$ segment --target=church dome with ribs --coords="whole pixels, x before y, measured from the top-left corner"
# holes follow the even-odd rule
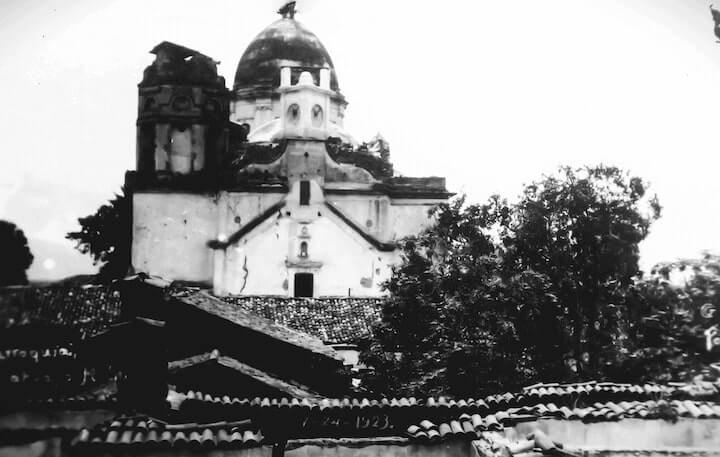
[[[317,36],[292,17],[283,17],[275,22],[259,33],[249,45],[242,56],[237,68],[233,87],[235,91],[247,89],[261,89],[271,90],[277,88],[280,83],[280,68],[285,67],[294,67],[298,69],[297,75],[293,71],[293,79],[297,78],[300,71],[309,71],[317,81],[320,68],[329,68],[331,72],[330,86],[333,91],[340,91],[335,70],[330,56]]]

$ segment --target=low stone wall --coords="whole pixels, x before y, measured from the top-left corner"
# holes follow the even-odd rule
[[[513,440],[521,439],[535,430],[541,430],[553,440],[562,444],[567,448],[586,449],[594,455],[607,455],[600,450],[609,450],[613,456],[626,455],[620,451],[664,450],[668,448],[692,448],[700,450],[706,449],[720,449],[720,419],[699,419],[679,418],[676,423],[664,420],[628,419],[612,422],[584,423],[580,421],[574,421],[551,419],[522,423],[512,428],[507,428],[505,432],[508,439]]]
[[[645,449],[641,450],[633,449],[599,449],[588,447],[575,449],[571,448],[568,450],[582,457],[720,457],[720,449],[687,448],[679,447],[669,447],[657,449]]]
[[[69,454],[68,457],[73,457],[77,455],[84,457],[184,457],[271,457],[272,452],[272,448],[268,446],[243,449],[165,449],[157,450],[138,448],[130,448],[112,451],[106,451],[89,454]]]
[[[384,457],[388,456],[397,457],[469,457],[473,455],[472,443],[468,441],[456,441],[433,444],[409,444],[405,438],[377,438],[375,439],[350,439],[328,440],[299,440],[288,443],[288,449],[285,453],[285,457]]]

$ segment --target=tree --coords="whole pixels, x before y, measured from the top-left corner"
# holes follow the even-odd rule
[[[390,294],[372,338],[361,359],[375,370],[364,379],[366,387],[383,393],[421,395],[441,393],[464,396],[514,388],[532,381],[561,381],[609,376],[626,348],[624,328],[625,297],[638,273],[638,244],[647,234],[651,222],[659,216],[660,208],[655,198],[645,198],[645,183],[614,167],[597,166],[579,169],[561,168],[557,173],[527,186],[516,204],[494,196],[484,205],[465,205],[464,197],[438,207],[433,213],[436,223],[421,234],[403,241],[402,263],[396,267],[386,287]]]
[[[465,396],[521,385],[534,376],[514,325],[519,310],[515,303],[532,302],[544,287],[543,279],[530,272],[506,280],[500,276],[498,265],[502,260],[492,236],[492,227],[499,215],[494,212],[500,206],[497,201],[484,205],[464,205],[464,197],[441,205],[432,212],[438,222],[416,237],[407,238],[403,243],[403,263],[393,269],[393,274],[386,286],[391,295],[383,307],[382,320],[374,329],[374,338],[362,356],[363,363],[375,368],[363,382],[371,391],[382,393],[422,396],[442,393]]]
[[[655,266],[649,276],[638,282],[629,296],[629,307],[630,315],[628,333],[634,347],[622,369],[630,378],[642,381],[690,380],[698,375],[717,376],[709,370],[710,364],[719,360],[718,349],[708,351],[704,331],[715,325],[720,325],[720,255],[707,253],[700,258],[661,263]]]
[[[66,238],[76,242],[76,248],[82,253],[92,255],[95,264],[102,263],[98,276],[99,281],[105,282],[124,277],[127,273],[131,263],[131,242],[132,236],[131,199],[123,186],[120,194],[116,194],[114,198],[99,208],[94,214],[78,219],[81,229],[80,231],[67,233]]]
[[[0,286],[19,285],[24,285],[28,283],[26,271],[32,263],[34,258],[28,246],[28,241],[22,230],[18,228],[15,224],[8,221],[0,220],[0,257]]]
[[[625,296],[639,274],[639,243],[647,236],[650,226],[660,215],[660,206],[656,197],[646,197],[646,183],[617,168],[602,166],[577,168],[563,167],[554,175],[527,186],[519,202],[512,207],[510,222],[502,226],[501,235],[505,249],[503,267],[511,272],[529,270],[541,275],[549,282],[553,299],[542,303],[542,308],[523,314],[520,325],[527,344],[536,348],[535,359],[542,380],[573,379],[596,379],[605,377],[628,348],[623,326],[627,312],[625,302]]]

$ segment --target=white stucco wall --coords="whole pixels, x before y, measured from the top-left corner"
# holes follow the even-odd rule
[[[382,252],[377,249],[325,206],[322,190],[316,182],[311,181],[310,205],[299,206],[299,181],[294,184],[285,200],[286,206],[276,215],[270,217],[234,245],[216,252],[214,289],[216,294],[249,295],[294,295],[294,273],[312,273],[314,277],[314,296],[379,296],[384,294],[381,286],[391,273],[391,266],[399,261],[398,252]],[[308,245],[308,257],[300,258],[300,245],[303,241]]]
[[[216,294],[251,295],[294,295],[294,273],[314,273],[314,296],[382,296],[381,284],[390,276],[390,265],[398,261],[396,252],[380,252],[322,205],[318,203],[302,208],[290,204],[282,210],[282,217],[272,216],[235,245],[217,252],[215,290]],[[303,259],[299,255],[301,242],[307,242],[309,256]]]
[[[389,197],[382,195],[328,195],[327,199],[340,210],[349,218],[368,233],[382,241],[389,241],[389,225],[388,227],[390,202]]]
[[[135,270],[173,280],[197,281],[211,283],[213,278],[214,253],[207,245],[208,241],[232,234],[284,197],[281,193],[256,193],[222,192],[217,195],[209,195],[169,192],[146,193],[138,192],[133,196],[133,232],[132,263]]]
[[[407,236],[417,234],[435,221],[428,217],[428,211],[435,206],[446,201],[441,199],[392,199],[387,224],[389,228],[388,239],[398,240]]]
[[[217,227],[218,221],[217,208],[213,196],[184,193],[148,193],[136,192],[133,196],[133,227],[132,262],[135,271],[156,275],[171,280],[180,280],[206,282],[212,281],[212,253],[206,243],[217,236]]]
[[[658,419],[635,419],[629,418],[618,421],[591,423],[579,421],[548,419],[521,423],[512,428],[506,428],[503,434],[512,441],[519,440],[536,430],[541,430],[554,440],[572,449],[592,448],[610,450],[606,455],[614,455],[611,450],[632,450],[636,452],[649,449],[695,448],[720,449],[720,419],[702,419],[680,418],[675,422]]]
[[[391,266],[400,262],[399,251],[388,252],[380,250],[325,206],[325,196],[319,182],[311,179],[310,206],[299,206],[299,181],[293,182],[289,193],[222,192],[216,195],[161,192],[137,192],[133,198],[133,235],[132,262],[135,270],[173,280],[204,282],[213,285],[216,294],[294,296],[294,274],[311,272],[314,276],[313,296],[346,296],[371,297],[385,295],[381,285],[391,276]],[[331,196],[329,202],[368,234],[380,241],[391,241],[417,232],[430,223],[426,212],[436,201],[415,200],[396,202],[385,196],[356,195],[352,196]],[[224,249],[214,250],[208,247],[208,241],[227,239],[281,200],[285,206],[260,224],[236,243]],[[307,243],[309,256],[300,258],[301,242]]]
[[[284,193],[265,193],[243,192],[222,192],[217,196],[218,215],[219,219],[218,223],[219,231],[216,236],[229,236],[260,215],[270,207],[286,197]]]
[[[368,233],[385,242],[395,241],[407,236],[417,234],[433,222],[428,216],[428,211],[444,200],[430,199],[394,199],[381,195],[330,195],[326,197],[331,202],[347,216]]]

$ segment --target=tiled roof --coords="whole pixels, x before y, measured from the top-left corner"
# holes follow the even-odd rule
[[[662,400],[704,400],[709,401],[720,400],[720,384],[708,382],[686,384],[682,383],[663,385],[655,384],[637,385],[610,383],[587,382],[589,383],[538,385],[525,389],[520,393],[507,393],[488,396],[482,399],[463,399],[457,400],[444,397],[420,399],[414,397],[370,399],[365,398],[311,399],[283,398],[279,399],[261,398],[232,398],[228,396],[219,397],[197,392],[177,393],[180,401],[199,402],[218,409],[245,406],[255,408],[293,408],[325,410],[404,409],[422,410],[426,415],[429,411],[436,415],[488,414],[513,408],[523,408],[545,403],[574,408],[593,405],[604,402],[617,402]],[[553,386],[549,392],[547,386]]]
[[[0,289],[0,386],[0,403],[9,408],[92,408],[104,406],[109,402],[106,395],[87,394],[88,390],[107,382],[114,375],[103,368],[98,370],[77,355],[78,339],[90,337],[106,330],[120,319],[121,305],[119,293],[109,286],[53,286],[49,287],[12,287]]]
[[[110,286],[77,286],[71,287],[53,286],[51,287],[10,287],[0,289],[0,328],[8,328],[31,324],[38,324],[67,327],[77,330],[82,338],[88,337],[107,329],[111,325],[119,320],[121,305],[119,293]]]
[[[700,396],[717,395],[720,391],[720,384],[710,382],[678,383],[668,383],[667,385],[651,384],[637,385],[607,382],[593,382],[565,384],[553,383],[537,384],[525,387],[519,395],[527,397],[540,399],[567,396],[578,396],[603,394],[616,395],[628,394],[633,395],[686,395],[695,397]]]
[[[258,397],[252,398],[232,398],[228,396],[219,397],[197,391],[190,391],[186,392],[174,392],[174,396],[178,410],[192,404],[195,410],[199,404],[204,404],[210,408],[216,408],[220,411],[224,409],[229,412],[234,409],[244,415],[248,410],[269,409],[293,409],[309,411],[314,410],[318,411],[363,410],[380,410],[415,407],[422,407],[423,403],[414,398],[389,399],[385,398],[378,400],[351,398],[336,399],[322,398],[262,398]]]
[[[720,404],[712,402],[703,402],[687,400],[657,401],[642,401],[596,403],[587,407],[572,408],[565,406],[558,407],[553,403],[540,403],[535,405],[509,409],[484,416],[477,414],[462,414],[455,420],[438,423],[427,420],[409,426],[406,433],[411,438],[422,441],[436,441],[458,437],[480,437],[483,431],[501,431],[505,425],[511,425],[518,422],[547,418],[570,420],[581,420],[585,422],[596,422],[615,421],[627,418],[638,418],[647,419],[666,418],[672,415],[697,419],[720,418]]]
[[[411,436],[424,431],[428,440],[434,437],[427,427],[432,424],[439,436],[444,436],[439,427],[444,423],[457,434],[496,429],[511,423],[548,417],[553,417],[564,420],[607,421],[630,417],[686,416],[695,418],[720,417],[720,396],[715,383],[698,383],[691,385],[657,385],[635,386],[605,383],[585,383],[587,384],[554,385],[553,398],[537,398],[540,393],[527,388],[524,393],[495,395],[480,399],[413,398],[373,399],[347,398],[340,399],[284,398],[237,398],[215,396],[199,392],[173,393],[174,409],[186,420],[199,415],[213,420],[246,417],[271,417],[286,415],[297,420],[305,419],[299,433],[303,436],[395,436],[406,433],[412,425],[418,427],[408,432]],[[468,427],[472,423],[472,432]]]
[[[279,324],[258,314],[232,304],[201,290],[188,288],[183,290],[177,290],[172,291],[172,297],[179,301],[237,325],[266,335],[331,359],[342,361],[342,357],[320,340],[312,336]]]
[[[260,297],[256,296],[248,297],[228,296],[220,297],[223,301],[271,320],[276,323],[314,336],[329,344],[342,343],[353,343],[371,336],[372,325],[381,318],[381,309],[384,299],[380,298],[299,298],[277,297]]]
[[[696,383],[695,387],[704,387],[699,396],[683,386],[628,386],[595,383],[583,385],[582,392],[609,392],[613,395],[633,394],[636,398],[595,401],[588,396],[581,401],[577,398],[559,397],[560,401],[538,400],[524,394],[499,396],[505,401],[515,398],[516,406],[502,405],[491,397],[481,400],[452,400],[432,398],[421,400],[410,398],[370,400],[313,398],[273,399],[265,398],[243,399],[207,395],[200,392],[169,392],[168,399],[173,411],[168,416],[175,424],[146,417],[122,417],[90,429],[85,429],[74,440],[74,446],[102,447],[110,445],[141,446],[145,449],[216,448],[233,448],[255,446],[283,438],[350,438],[403,436],[411,442],[431,443],[454,439],[489,441],[495,448],[490,454],[497,455],[498,446],[527,451],[555,445],[548,437],[540,435],[527,439],[528,443],[510,443],[501,439],[507,427],[523,422],[545,419],[591,422],[617,421],[630,418],[649,419],[671,419],[678,416],[696,419],[720,419],[720,405],[717,392],[712,393],[709,384]],[[570,388],[577,392],[579,384],[569,385],[554,385],[555,395]],[[648,400],[648,393],[655,395],[661,390],[664,394]],[[208,414],[215,407],[220,414]],[[539,386],[525,389],[526,394]]]
[[[92,429],[83,429],[73,442],[74,447],[100,448],[110,445],[122,445],[126,447],[132,447],[156,449],[209,448],[241,448],[259,446],[263,441],[263,434],[249,420],[200,424],[196,423],[184,424],[169,424],[146,417],[121,417]]]

